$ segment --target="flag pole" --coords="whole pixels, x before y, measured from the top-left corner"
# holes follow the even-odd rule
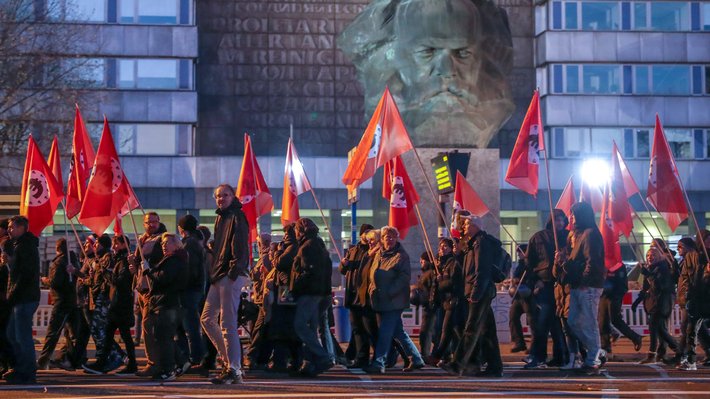
[[[675,162],[673,161],[675,171],[686,201],[687,201],[689,211],[692,217],[696,230],[696,236],[702,237],[700,233],[701,231],[691,203],[688,195],[681,178],[675,166]],[[708,254],[708,250],[706,246],[703,241],[702,246],[706,261],[710,261],[710,257]]]
[[[72,220],[72,218],[68,218],[69,222],[78,244],[81,251],[86,259],[87,255],[84,249],[74,224]]]
[[[634,243],[632,244],[628,237],[625,236],[628,245],[632,246],[632,250],[634,254],[639,262],[643,263],[643,257],[636,250],[632,245],[634,245],[637,247],[641,246],[640,245],[635,234],[632,229],[631,233],[631,237],[633,238]]]
[[[316,196],[312,186],[310,191],[319,210],[323,221],[325,225],[328,232],[329,237],[333,244],[340,261],[342,261],[343,257],[334,238],[330,227],[325,216],[321,206]]]
[[[257,189],[256,172],[254,159],[255,159],[254,149],[251,143],[250,137],[249,140],[251,151],[251,156],[250,161],[252,168],[252,177],[254,188],[254,206],[256,214],[256,218],[255,223],[256,224],[255,228],[258,238],[260,231],[259,224],[259,220],[260,216],[257,202],[258,194]],[[248,133],[244,133],[248,136]]]
[[[653,214],[648,205],[646,201],[640,193],[641,192],[637,192],[637,194],[641,200],[642,204],[643,204],[645,209],[650,216],[653,223],[656,228],[661,236],[661,239],[663,239],[663,234],[662,236],[661,230],[655,219],[654,217],[653,219]]]
[[[554,210],[552,202],[551,183],[549,167],[549,159],[546,147],[541,150],[544,154],[545,164],[545,171],[547,183],[548,199],[552,224],[553,235],[555,247],[555,251],[557,252],[559,251],[558,236],[554,221],[555,219]]]
[[[426,251],[430,258],[431,262],[435,268],[436,274],[439,274],[439,270],[435,262],[434,254],[432,246],[428,236],[418,204],[414,204],[416,213],[419,220],[419,224],[423,235],[423,239],[425,246]]]

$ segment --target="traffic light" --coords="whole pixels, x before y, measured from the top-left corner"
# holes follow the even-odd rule
[[[437,189],[439,194],[447,194],[453,192],[454,190],[456,172],[460,171],[465,178],[470,158],[470,153],[461,153],[456,150],[452,152],[440,153],[435,157],[431,159],[431,164],[434,171]]]

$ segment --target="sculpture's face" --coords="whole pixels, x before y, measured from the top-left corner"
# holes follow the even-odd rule
[[[469,1],[450,2],[451,8],[442,7],[439,2],[423,1],[413,1],[402,7],[396,19],[394,50],[400,63],[399,76],[403,84],[400,94],[403,110],[419,110],[427,112],[442,112],[467,113],[479,102],[476,95],[479,72],[482,64],[477,38],[480,21],[476,7]]]

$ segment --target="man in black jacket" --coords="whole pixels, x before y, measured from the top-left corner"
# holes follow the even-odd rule
[[[216,348],[226,364],[225,370],[210,382],[217,384],[242,383],[241,364],[241,348],[238,332],[238,310],[241,297],[241,290],[248,282],[249,244],[248,246],[249,227],[241,204],[235,195],[235,190],[226,183],[215,188],[214,195],[218,209],[214,230],[213,264],[210,269],[209,278],[211,283],[201,318],[203,329]]]
[[[6,372],[10,367],[12,356],[12,351],[6,334],[10,313],[10,307],[7,302],[6,296],[9,273],[9,266],[0,260],[0,376]],[[11,252],[12,246],[8,233],[9,219],[0,219],[0,253],[2,253],[2,249],[6,244]]]
[[[602,348],[607,352],[607,357],[611,358],[612,350],[612,325],[623,335],[628,338],[633,342],[635,351],[640,351],[642,344],[642,337],[630,328],[626,322],[622,319],[621,310],[624,296],[628,290],[628,279],[626,267],[623,262],[610,269],[608,269],[603,291],[600,299],[599,312],[599,322],[600,336]]]
[[[440,273],[436,276],[439,296],[444,313],[440,338],[438,343],[435,347],[429,360],[429,365],[436,366],[441,359],[448,358],[450,344],[463,335],[459,326],[461,324],[460,319],[467,317],[462,310],[461,303],[465,301],[464,296],[464,285],[462,268],[453,253],[453,241],[449,238],[442,238],[439,242],[438,252]]]
[[[503,367],[497,336],[496,326],[491,304],[496,294],[493,278],[496,256],[501,250],[501,245],[499,241],[481,229],[480,220],[466,211],[460,211],[457,217],[460,221],[457,225],[461,226],[464,257],[463,272],[465,285],[464,294],[469,304],[467,318],[464,329],[463,338],[458,344],[453,362],[442,365],[443,369],[454,375],[461,375],[465,370],[475,350],[480,346],[483,360],[489,365],[485,370],[477,372],[476,376],[502,377]]]
[[[40,298],[40,288],[39,267],[40,261],[38,248],[39,240],[35,235],[28,231],[29,225],[28,219],[23,216],[13,216],[9,224],[9,232],[12,239],[14,252],[9,261],[9,276],[7,294],[7,300],[11,310],[7,329],[8,339],[12,347],[14,358],[14,367],[2,376],[9,384],[36,384],[36,365],[34,345],[32,337],[33,316],[38,307]]]

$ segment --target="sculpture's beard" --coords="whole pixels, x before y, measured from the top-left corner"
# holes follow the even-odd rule
[[[424,112],[464,113],[471,112],[479,102],[478,98],[474,93],[472,88],[454,81],[443,82],[437,78],[422,85],[413,85],[403,90],[402,94],[405,99],[403,109],[407,112],[417,110]]]

